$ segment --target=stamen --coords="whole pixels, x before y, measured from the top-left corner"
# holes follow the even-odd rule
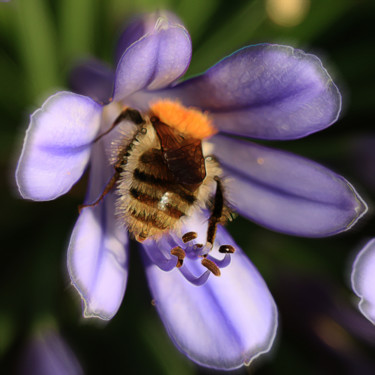
[[[189,242],[197,238],[197,236],[198,236],[196,232],[187,232],[189,233],[185,233],[182,237],[182,241],[185,243]]]
[[[178,258],[177,261],[176,267],[179,268],[183,265],[183,261],[186,255],[184,250],[181,247],[177,246],[171,250],[171,254],[177,257]]]
[[[194,244],[191,248],[192,251],[191,252],[194,257],[201,256],[199,257],[206,256],[209,250],[210,249],[206,249],[206,247],[202,244]]]
[[[206,259],[208,259],[214,262],[220,269],[223,268],[227,267],[231,262],[231,256],[230,254],[226,254],[223,259],[220,260],[215,258],[215,257],[208,255]]]
[[[220,245],[219,252],[222,253],[231,254],[235,252],[235,248],[233,246],[229,245],[222,245],[221,247]]]
[[[213,243],[209,242],[206,242],[205,248],[206,248],[209,253],[213,248]]]
[[[162,270],[167,272],[170,271],[176,267],[176,261],[174,257],[170,258],[168,258],[163,254],[159,251],[152,251],[155,249],[152,247],[146,246],[144,247],[146,251],[148,256],[154,264],[155,264]]]
[[[214,274],[216,276],[220,276],[221,274],[219,267],[212,261],[212,260],[206,258],[202,259],[201,264]]]
[[[200,243],[194,243],[190,242],[189,244],[188,242],[185,248],[186,254],[189,258],[206,257],[213,247],[211,243],[208,242],[204,245]]]
[[[190,271],[188,267],[185,266],[187,265],[183,265],[179,270],[185,278],[185,279],[191,283],[196,286],[200,286],[204,284],[208,279],[211,273],[209,270],[205,271],[203,274],[198,277],[194,276]]]
[[[182,237],[176,237],[177,242],[179,245],[174,247],[170,252],[172,255],[177,257],[177,262],[176,266],[185,278],[185,279],[195,285],[201,285],[205,283],[211,273],[216,276],[221,276],[221,268],[224,268],[230,265],[231,261],[231,254],[235,253],[235,248],[231,245],[221,245],[218,250],[221,253],[225,254],[222,259],[217,259],[210,254],[213,248],[213,243],[207,242],[204,244],[193,241],[198,237],[196,232],[186,232]],[[194,262],[200,259],[201,263],[207,270],[198,277],[193,274],[189,268],[188,262],[184,262],[185,257]]]

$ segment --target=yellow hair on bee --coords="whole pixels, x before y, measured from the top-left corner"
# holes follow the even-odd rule
[[[217,131],[212,124],[209,115],[191,107],[187,108],[178,102],[167,99],[162,99],[151,104],[150,107],[152,114],[159,118],[161,122],[181,132],[189,135],[194,138],[203,139],[211,136],[217,132]]]

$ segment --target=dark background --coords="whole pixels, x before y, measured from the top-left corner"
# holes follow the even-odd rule
[[[277,339],[271,354],[255,361],[251,367],[240,369],[236,373],[276,374],[375,374],[375,329],[356,309],[357,300],[350,288],[349,278],[352,261],[356,252],[365,241],[375,235],[373,204],[375,193],[375,73],[375,40],[374,36],[375,2],[371,0],[285,0],[281,3],[305,4],[307,8],[294,19],[282,19],[280,10],[273,17],[269,10],[275,1],[195,0],[136,1],[124,0],[14,0],[0,4],[0,167],[2,172],[0,202],[1,253],[0,262],[0,373],[15,373],[22,359],[29,338],[49,327],[58,331],[74,352],[87,374],[178,374],[185,375],[216,373],[195,365],[178,352],[169,339],[152,305],[137,248],[132,247],[129,281],[124,301],[117,315],[105,326],[81,319],[80,302],[68,279],[66,267],[66,250],[72,228],[78,215],[77,206],[84,200],[85,178],[66,195],[54,201],[38,203],[21,200],[14,186],[14,171],[29,116],[51,93],[67,87],[69,69],[76,60],[83,57],[94,56],[112,64],[116,40],[128,18],[141,12],[164,8],[176,12],[191,33],[193,44],[193,59],[187,76],[201,72],[226,55],[243,46],[260,42],[289,44],[319,55],[343,94],[344,108],[340,120],[329,129],[300,140],[267,144],[311,158],[343,175],[353,184],[369,205],[369,213],[350,231],[330,238],[306,239],[271,232],[239,217],[228,227],[236,241],[247,253],[266,281],[279,307],[280,323]]]

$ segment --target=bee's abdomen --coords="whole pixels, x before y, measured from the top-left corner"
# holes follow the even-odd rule
[[[156,177],[155,175],[146,173],[136,168],[134,171],[133,177],[135,181],[135,184],[140,185],[144,184],[153,187],[152,191],[158,190],[163,193],[170,192],[176,195],[176,199],[184,202],[189,205],[193,204],[196,200],[195,194],[192,194],[175,181],[173,178],[164,178]]]
[[[158,151],[154,149],[151,156],[149,151],[146,155],[141,156],[136,168],[129,170],[127,175],[130,180],[120,188],[121,197],[122,202],[119,210],[130,232],[134,235],[137,240],[141,241],[149,237],[158,236],[169,230],[178,228],[181,217],[188,215],[190,209],[196,201],[196,197],[194,193],[189,191],[177,182],[159,156]]]
[[[178,219],[185,215],[185,211],[181,211],[181,208],[175,207],[170,203],[163,203],[162,200],[164,198],[159,199],[144,193],[142,193],[134,188],[131,188],[130,193],[131,197],[139,203],[141,203],[149,207],[149,208],[153,208],[159,211],[161,211],[168,216],[172,218]]]

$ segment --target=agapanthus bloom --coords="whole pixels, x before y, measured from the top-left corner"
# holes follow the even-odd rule
[[[375,287],[374,289],[375,281],[375,239],[370,239],[357,255],[354,262],[351,277],[352,288],[356,294],[360,297],[359,308],[365,317],[375,324]]]
[[[228,199],[239,214],[273,230],[290,234],[311,237],[329,236],[348,229],[365,213],[366,205],[345,179],[322,166],[300,157],[231,137],[236,135],[261,139],[282,140],[299,138],[325,128],[337,120],[341,105],[341,95],[318,58],[287,46],[263,44],[246,47],[225,58],[203,74],[182,82],[176,82],[188,68],[192,49],[189,34],[179,20],[172,14],[150,14],[133,23],[124,33],[119,44],[116,74],[96,61],[73,71],[72,83],[77,93],[60,92],[52,96],[32,116],[17,171],[17,183],[23,197],[35,200],[50,200],[66,193],[90,164],[90,180],[85,204],[95,202],[113,176],[113,144],[126,137],[133,125],[127,120],[96,142],[97,137],[105,133],[124,108],[135,108],[146,119],[153,104],[165,100],[200,111],[209,117],[216,133],[209,138],[202,137],[203,152],[217,159],[224,177],[228,178]],[[250,361],[271,347],[277,327],[277,311],[272,297],[260,275],[223,227],[219,225],[213,249],[205,254],[197,252],[195,244],[205,244],[207,221],[202,213],[197,212],[183,221],[180,233],[170,231],[160,238],[145,240],[140,247],[153,300],[170,337],[182,352],[201,365],[222,369],[236,368]],[[129,239],[123,224],[116,214],[116,200],[121,199],[114,188],[110,191],[98,205],[83,208],[75,226],[68,249],[68,268],[72,282],[84,301],[84,316],[111,319],[117,311],[124,295],[128,273]],[[209,259],[221,273],[220,277],[213,276],[201,263],[202,257]],[[186,257],[180,266],[170,250],[178,246],[183,249]],[[185,245],[180,234],[197,231],[198,238]],[[236,250],[234,254],[220,254],[219,245],[232,245]]]
[[[18,365],[18,374],[23,375],[82,375],[83,371],[75,355],[67,344],[55,329],[51,328],[40,328],[29,339]]]

